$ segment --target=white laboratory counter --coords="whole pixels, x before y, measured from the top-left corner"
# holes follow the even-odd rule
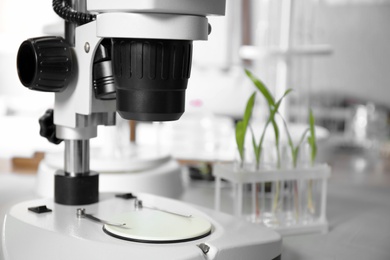
[[[287,236],[283,238],[283,247],[282,260],[324,260],[335,259],[352,260],[381,259],[386,260],[390,259],[390,186],[353,185],[341,184],[331,181],[328,187],[328,191],[327,218],[329,223],[330,229],[327,234],[311,234],[292,236]],[[192,183],[183,199],[193,203],[198,203],[208,207],[213,207],[213,200],[206,199],[214,195],[213,186],[209,185]],[[228,187],[224,191],[226,196],[231,200]],[[222,208],[229,208],[228,202],[226,201]]]
[[[333,152],[330,161],[333,171],[328,187],[327,219],[331,228],[327,234],[312,234],[284,237],[282,259],[286,260],[327,259],[352,259],[357,260],[362,259],[381,259],[386,260],[390,259],[390,171],[383,169],[378,161],[374,161],[355,151],[344,151]],[[2,222],[5,209],[9,204],[26,198],[33,195],[34,175],[27,175],[0,173],[0,218]],[[182,197],[183,201],[207,207],[213,208],[214,187],[212,182],[198,181],[189,181]],[[223,201],[225,208],[230,206],[230,188],[226,186],[223,190],[225,200]]]
[[[312,234],[289,236],[283,238],[282,260],[328,260],[332,259],[353,260],[364,260],[368,259],[385,260],[390,260],[390,170],[383,167],[384,162],[376,157],[369,151],[364,153],[357,150],[335,150],[328,151],[327,160],[333,168],[328,187],[327,219],[329,223],[329,232],[325,234]],[[182,199],[191,203],[200,204],[207,207],[213,207],[214,187],[212,183],[201,183],[191,182]],[[228,186],[222,190],[222,198],[226,198],[222,203],[222,208],[233,212],[231,190]]]

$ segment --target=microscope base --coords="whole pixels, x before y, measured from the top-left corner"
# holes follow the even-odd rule
[[[274,231],[225,214],[183,203],[178,201],[147,194],[136,194],[139,200],[142,200],[144,207],[141,211],[147,208],[170,214],[178,213],[204,219],[211,224],[211,234],[185,242],[161,243],[145,243],[128,241],[110,236],[103,231],[103,224],[86,218],[79,218],[76,213],[81,206],[67,206],[56,204],[51,199],[43,199],[23,202],[12,207],[5,219],[2,241],[5,260],[16,259],[116,259],[138,259],[213,260],[218,259],[231,260],[235,259],[258,260],[267,260],[280,259],[281,249],[281,237]],[[114,194],[104,193],[100,195],[100,202],[90,205],[82,206],[87,214],[92,214],[97,218],[110,221],[115,215],[135,211],[134,199],[127,199],[117,198]],[[27,208],[46,205],[52,211],[40,214],[32,212]],[[130,228],[138,223],[129,223]]]

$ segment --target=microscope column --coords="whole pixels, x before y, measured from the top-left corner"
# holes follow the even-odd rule
[[[67,127],[57,126],[57,134],[65,141],[64,162],[64,170],[58,170],[55,176],[54,198],[56,203],[67,205],[80,205],[96,203],[99,199],[98,186],[99,188],[99,181],[98,174],[90,171],[90,154],[89,139],[96,136],[96,125],[88,124],[69,128]],[[76,24],[71,22],[65,21],[65,39],[70,46],[75,47],[76,39]],[[86,0],[69,0],[68,3],[74,11],[86,12]],[[89,120],[93,115],[88,116]],[[85,78],[85,75],[80,76]]]
[[[89,173],[89,140],[65,140],[65,163],[64,168],[65,172],[71,176],[75,176],[78,174],[84,174]]]
[[[65,154],[64,158],[65,160],[64,171],[58,170],[55,176],[55,193],[54,197],[56,203],[67,205],[82,205],[96,203],[99,199],[99,194],[98,190],[99,186],[99,181],[98,174],[89,170],[89,139],[84,140],[65,140]]]

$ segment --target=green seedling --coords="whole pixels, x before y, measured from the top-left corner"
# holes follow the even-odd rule
[[[311,109],[309,111],[309,120],[310,136],[308,136],[307,140],[309,144],[311,152],[310,157],[311,166],[314,166],[317,154],[316,134],[315,131],[315,121],[313,113]],[[312,191],[313,181],[309,179],[308,196],[308,202],[307,207],[310,213],[314,214],[315,213],[315,209],[313,200],[313,196]]]
[[[275,120],[275,115],[277,114],[282,101],[293,89],[286,90],[282,97],[276,102],[274,98],[269,90],[264,83],[253,75],[249,70],[245,70],[246,74],[251,80],[266,100],[268,105],[269,112],[269,116],[267,121],[260,136],[259,142],[257,145],[253,129],[251,129],[252,135],[252,142],[255,153],[256,163],[256,168],[259,169],[260,163],[261,154],[265,135],[267,129],[270,123],[272,124],[274,132],[277,158],[277,166],[279,169],[281,165],[280,158],[280,151],[279,147],[280,133],[279,128]]]
[[[254,92],[249,99],[246,105],[243,120],[239,121],[236,125],[235,133],[237,146],[238,148],[240,159],[240,167],[244,167],[245,155],[245,138],[247,130],[252,113],[255,101],[256,93]]]
[[[288,140],[288,144],[290,149],[292,160],[293,167],[296,168],[297,166],[298,158],[299,154],[299,150],[301,146],[304,141],[306,136],[309,131],[309,128],[304,131],[297,145],[295,146],[292,140],[292,138],[289,132],[288,127],[286,121],[282,118],[287,136]],[[293,181],[294,187],[294,204],[296,217],[298,220],[299,216],[298,195],[298,185],[297,181]]]
[[[274,132],[275,138],[275,142],[277,161],[277,168],[281,168],[280,151],[280,133],[279,128],[276,122],[275,117],[283,100],[293,89],[287,89],[281,98],[276,102],[274,98],[269,90],[264,83],[252,74],[249,70],[245,70],[246,74],[250,79],[263,96],[267,102],[269,111],[269,116],[267,121],[261,134],[258,145],[256,142],[255,136],[252,128],[251,127],[252,137],[252,143],[254,150],[256,161],[256,168],[259,169],[263,143],[267,127],[272,124]],[[273,211],[276,211],[278,205],[280,189],[280,184],[278,181],[276,184],[276,189],[273,204]],[[258,205],[258,203],[255,204]]]
[[[245,70],[246,75],[247,75],[265,99],[268,105],[269,115],[258,142],[256,140],[255,134],[252,128],[250,127],[252,138],[252,144],[254,151],[256,162],[256,169],[260,169],[260,163],[264,139],[266,131],[269,125],[272,125],[275,137],[275,144],[277,160],[276,165],[277,168],[281,168],[280,147],[280,130],[276,121],[276,115],[279,115],[282,119],[287,136],[288,144],[291,154],[293,167],[296,168],[298,163],[299,150],[307,135],[310,134],[307,138],[311,151],[310,157],[311,165],[314,166],[317,153],[317,148],[315,130],[315,122],[313,114],[311,110],[309,112],[309,128],[304,131],[296,146],[293,142],[286,122],[279,112],[279,107],[284,99],[293,89],[288,89],[279,100],[275,101],[275,99],[264,83],[253,75],[249,70]],[[236,138],[242,162],[244,155],[244,142],[249,122],[252,112],[255,92],[248,101],[243,120],[238,123],[236,129]],[[274,213],[277,209],[279,204],[280,182],[276,182],[275,193],[272,208]],[[312,196],[312,180],[310,180],[308,190],[308,208],[310,212],[314,213],[314,206]],[[298,189],[297,182],[294,182],[294,187],[295,205],[297,217],[298,217]],[[258,202],[256,202],[257,208],[257,213],[259,213]],[[258,185],[255,186],[258,193]]]
[[[305,139],[306,136],[310,129],[309,128],[305,129],[305,130],[301,136],[301,137],[297,145],[295,146],[292,140],[292,138],[289,132],[288,127],[286,122],[283,117],[282,120],[284,124],[285,129],[291,154],[293,167],[296,168],[297,166],[299,151],[300,148]]]

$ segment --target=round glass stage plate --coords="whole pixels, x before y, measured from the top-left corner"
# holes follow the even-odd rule
[[[201,217],[195,216],[184,216],[166,212],[164,211],[143,208],[142,210],[135,211],[124,213],[115,217],[110,220],[110,223],[116,223],[125,224],[125,226],[121,227],[105,224],[103,230],[110,235],[117,238],[131,241],[147,243],[170,243],[185,242],[202,238],[210,234],[212,229],[211,223],[207,220]]]

